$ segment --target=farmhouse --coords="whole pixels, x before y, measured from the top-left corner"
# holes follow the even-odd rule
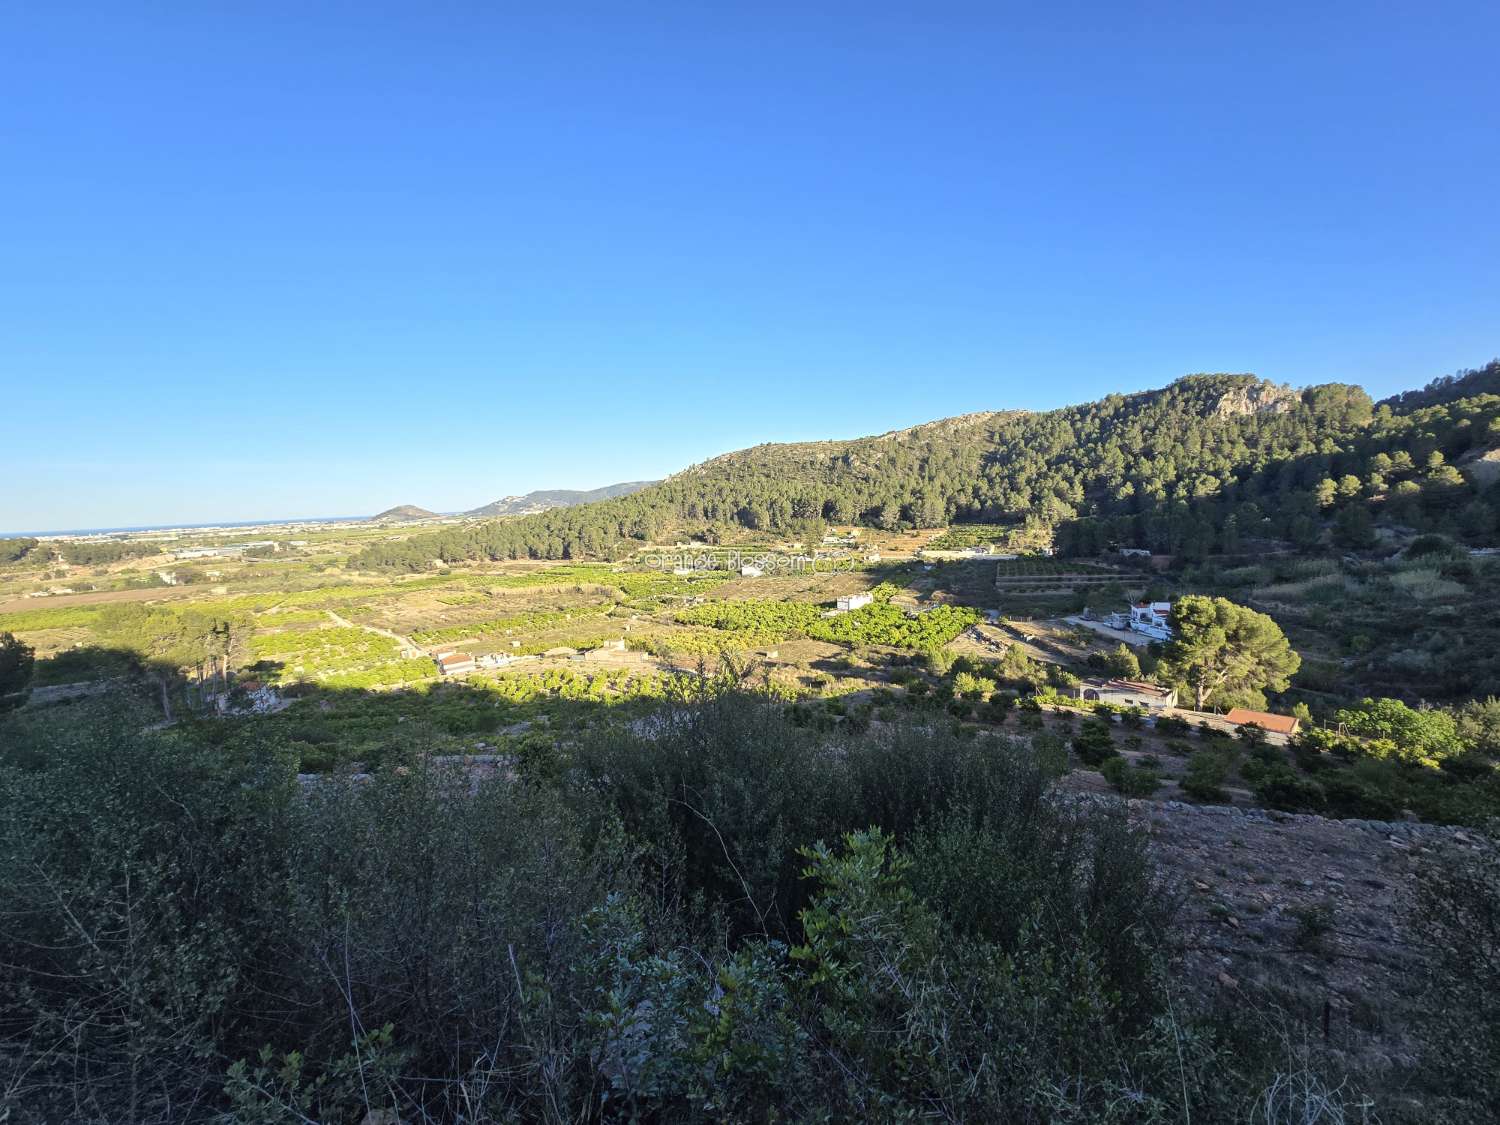
[[[873,603],[873,594],[865,593],[841,596],[837,598],[836,607],[839,612],[848,612]]]
[[[1291,736],[1297,733],[1301,721],[1294,716],[1287,716],[1255,711],[1242,708],[1232,708],[1225,717],[1226,721],[1237,726],[1256,726],[1269,732]]]
[[[742,565],[739,572],[742,577],[760,577],[764,576],[764,571],[759,567],[748,564]]]
[[[452,675],[469,672],[476,669],[477,664],[473,656],[467,653],[459,652],[450,652],[437,654],[434,659],[440,672],[444,675]]]
[[[1145,682],[1109,679],[1105,680],[1086,680],[1080,684],[1078,697],[1086,701],[1106,703],[1126,707],[1138,707],[1150,710],[1161,710],[1175,707],[1178,703],[1176,690]]]

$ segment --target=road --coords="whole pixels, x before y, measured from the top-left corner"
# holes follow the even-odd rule
[[[1110,627],[1101,622],[1088,620],[1077,616],[1063,618],[1068,624],[1089,629],[1109,639],[1114,639],[1134,647],[1145,647],[1151,643],[1151,639],[1139,633]]]

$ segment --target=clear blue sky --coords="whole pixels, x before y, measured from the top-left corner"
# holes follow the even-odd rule
[[[1500,105],[1494,67],[1500,12],[1494,3],[1024,4],[879,3],[205,3],[21,3],[0,18],[0,530],[373,512],[398,501],[452,510],[538,487],[581,487],[654,476],[757,441],[862,435],[970,410],[1057,405],[1162,384],[1188,371],[1250,371],[1291,384],[1350,379],[1382,395],[1500,353]]]

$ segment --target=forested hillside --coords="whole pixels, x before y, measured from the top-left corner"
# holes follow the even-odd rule
[[[1089,554],[1110,546],[1137,546],[1189,558],[1244,549],[1247,539],[1268,538],[1308,547],[1331,532],[1337,546],[1364,547],[1379,523],[1447,532],[1473,544],[1490,542],[1500,521],[1500,501],[1493,487],[1460,471],[1466,458],[1500,445],[1499,363],[1377,405],[1359,386],[1327,383],[1298,392],[1246,375],[1195,375],[1156,390],[1040,413],[980,413],[854,441],[761,446],[714,459],[624,498],[371,546],[351,562],[361,568],[411,569],[473,559],[618,557],[639,543],[677,532],[717,540],[740,529],[798,535],[817,533],[827,523],[858,523],[887,529],[942,526],[956,520],[1022,525],[1055,537],[1064,553]]]

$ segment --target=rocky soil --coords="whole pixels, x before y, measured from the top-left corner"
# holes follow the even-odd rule
[[[1413,1002],[1420,996],[1422,954],[1405,921],[1419,864],[1439,849],[1486,847],[1481,838],[1458,829],[1422,824],[1329,819],[1230,806],[1202,806],[1173,801],[1130,801],[1130,815],[1146,828],[1156,859],[1181,898],[1176,927],[1177,951],[1189,979],[1210,996],[1232,1003],[1256,1003],[1273,998],[1304,1019],[1304,1032],[1366,1065],[1406,1067],[1414,1061],[1409,1026]]]

